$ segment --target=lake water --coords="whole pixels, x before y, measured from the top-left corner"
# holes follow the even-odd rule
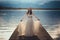
[[[19,23],[20,19],[21,20],[23,16],[27,11],[28,10],[0,10],[0,40],[8,40],[12,34],[13,32],[16,28]],[[48,31],[51,36],[51,37],[55,38],[59,36],[56,35],[60,34],[59,32],[60,32],[58,29],[60,28],[60,24],[59,26],[60,22],[60,10],[33,10],[33,13],[40,19],[41,23],[46,30]]]

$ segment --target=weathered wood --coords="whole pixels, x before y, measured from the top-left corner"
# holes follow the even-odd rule
[[[27,21],[25,25],[24,22],[25,24],[25,20],[22,22],[20,22],[19,26],[17,26],[16,30],[15,30],[9,40],[18,40],[18,35],[21,36],[22,36],[21,40],[23,38],[28,38],[23,40],[27,40],[29,37],[29,40],[31,36],[34,36],[33,39],[34,39],[35,35],[34,37],[35,34],[40,40],[53,40],[46,30],[45,30],[41,24],[39,19],[34,15],[30,14],[32,15],[27,15],[27,16],[29,20],[26,19]],[[38,20],[33,20],[32,17],[33,16]],[[24,32],[24,36],[22,35]],[[25,18],[25,17],[24,16],[24,18]],[[23,26],[23,24],[24,24],[24,25]],[[24,27],[24,28],[23,29],[23,27]],[[33,28],[33,29],[32,30],[32,28]],[[18,31],[18,29],[19,29],[19,30]],[[24,31],[24,29],[25,29],[25,30]],[[18,34],[18,32],[19,32],[19,33]],[[19,35],[19,34],[20,34],[21,35]],[[26,36],[27,36],[28,37],[26,37]],[[31,40],[32,40],[32,39],[31,38]],[[37,40],[38,40],[38,39],[37,38]]]
[[[9,40],[18,40],[18,33],[17,29],[18,29],[17,27],[11,36]]]

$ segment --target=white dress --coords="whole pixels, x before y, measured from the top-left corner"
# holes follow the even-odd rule
[[[20,22],[20,25],[19,23],[18,28],[19,36],[33,36],[34,35],[33,32],[33,22],[32,15],[27,15],[27,19],[23,20],[25,21]]]

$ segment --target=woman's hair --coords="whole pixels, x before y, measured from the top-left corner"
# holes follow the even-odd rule
[[[28,8],[28,10],[27,14],[33,15],[32,14],[32,8]]]

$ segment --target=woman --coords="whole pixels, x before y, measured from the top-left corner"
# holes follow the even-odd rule
[[[27,14],[27,19],[23,21],[22,20],[18,29],[18,31],[20,35],[19,36],[19,40],[39,40],[37,36],[34,35],[33,30],[34,25],[33,25],[32,12],[32,8],[29,8]]]

